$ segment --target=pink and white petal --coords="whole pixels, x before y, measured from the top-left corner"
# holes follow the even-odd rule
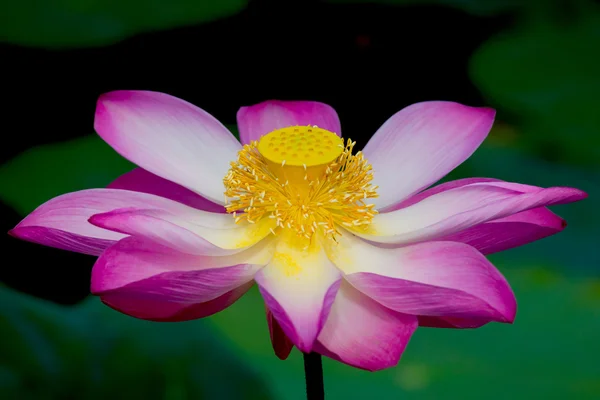
[[[495,111],[488,108],[475,108],[452,102],[442,101],[432,101],[413,104],[396,113],[383,124],[364,148],[363,153],[372,165],[374,173],[373,183],[379,186],[379,197],[372,200],[377,209],[385,209],[403,200],[436,182],[463,162],[476,150],[486,137],[494,121]]]
[[[341,276],[338,270],[331,264],[326,255],[318,245],[314,245],[306,251],[295,247],[293,243],[285,239],[278,242],[271,262],[258,272],[255,278],[266,305],[278,322],[286,336],[303,352],[310,352],[314,342],[325,322],[339,285]]]
[[[488,182],[501,182],[501,180],[493,178],[465,178],[446,182],[434,186],[388,207],[378,212],[385,213],[408,207],[436,194],[475,183]]]
[[[108,188],[128,190],[152,194],[170,199],[201,210],[219,213],[225,213],[226,211],[223,205],[215,203],[184,187],[158,176],[138,167],[129,172],[122,175],[108,185]]]
[[[367,232],[353,229],[354,233],[370,241],[382,243],[403,245],[442,238],[483,223],[504,218],[525,211],[542,207],[573,202],[586,198],[587,194],[577,189],[564,187],[538,188],[531,186],[505,182],[482,182],[475,183],[438,193],[408,207],[375,216]]]
[[[227,286],[229,281],[242,280],[239,285],[234,285],[230,290],[250,280],[253,276],[257,269],[267,264],[271,258],[272,250],[272,241],[266,240],[247,250],[233,255],[223,256],[204,256],[185,254],[157,244],[144,238],[128,237],[121,240],[106,250],[97,260],[92,270],[91,289],[92,294],[101,295],[119,290],[123,293],[142,292],[147,288],[145,299],[152,299],[150,286],[153,282],[159,285],[164,281],[165,285],[169,283],[165,279],[175,280],[178,274],[189,274],[190,278],[203,271],[214,278],[214,284]],[[173,290],[172,297],[189,295],[193,296],[194,288],[190,287],[190,294],[185,287],[185,276],[180,280],[181,286],[180,290]],[[224,274],[227,268],[231,268],[228,275]],[[159,295],[159,300],[167,297]],[[220,295],[229,291],[225,290]]]
[[[516,301],[509,285],[500,272],[480,253],[469,245],[456,242],[426,242],[400,248],[386,249],[374,246],[345,232],[338,240],[339,244],[328,249],[328,256],[344,274],[345,279],[358,289],[383,305],[396,311],[413,315],[481,319],[485,319],[502,322],[512,322],[516,313]]]
[[[114,91],[102,95],[97,103],[94,127],[98,134],[122,156],[150,172],[187,188],[218,204],[224,204],[224,186],[222,180],[229,168],[229,162],[235,160],[241,145],[229,131],[215,118],[203,110],[185,101],[163,93],[144,91]]]
[[[287,359],[293,348],[293,343],[288,339],[283,330],[267,306],[266,309],[266,315],[270,336],[271,341],[274,351],[276,355],[279,359],[283,360]]]
[[[189,305],[188,304],[152,299],[146,299],[140,296],[133,295],[117,291],[113,292],[108,292],[102,295],[101,301],[110,307],[125,314],[138,318],[159,322],[177,322],[193,320],[210,316],[225,309],[234,303],[240,298],[254,285],[254,281],[250,281],[212,300],[206,302]]]
[[[397,365],[401,356],[418,325],[417,317],[393,311],[376,302],[354,288],[346,282],[342,282],[326,322],[318,337],[317,343],[314,350],[324,355],[355,367],[371,371],[376,371]]]
[[[112,307],[129,315],[144,319],[161,320],[174,320],[209,315],[232,303],[247,290],[257,270],[269,260],[268,243],[263,246],[257,246],[251,250],[234,256],[212,257],[186,255],[138,238],[130,237],[122,240],[108,249],[99,257],[92,271],[91,291]]]
[[[96,256],[101,254],[107,248],[116,242],[114,240],[83,236],[62,230],[38,226],[25,226],[21,227],[17,227],[9,231],[8,234],[18,239],[54,248]]]
[[[251,106],[241,107],[237,114],[237,120],[240,137],[242,144],[247,144],[275,130],[287,127],[299,125],[314,125],[332,132],[341,135],[341,127],[339,118],[335,110],[330,106],[323,103],[312,101],[288,101],[270,100]]]
[[[115,189],[89,189],[65,194],[52,199],[39,206],[25,218],[9,233],[17,238],[57,248],[93,255],[99,255],[108,247],[127,235],[103,229],[89,223],[88,219],[95,214],[108,212],[125,207],[162,208],[172,203],[182,207],[187,208],[169,200],[147,194]]]
[[[225,249],[217,246],[206,239],[199,233],[181,226],[177,224],[161,218],[157,210],[139,210],[121,209],[106,213],[93,215],[89,220],[90,224],[106,229],[138,237],[142,237],[180,252],[189,254],[198,255],[216,256],[233,254],[244,249]],[[199,227],[199,230],[210,232],[210,228]]]
[[[170,209],[121,209],[101,214],[94,215],[89,219],[90,223],[99,227],[121,233],[138,237],[142,237],[175,250],[188,254],[217,256],[237,253],[269,236],[276,223],[273,219],[264,219],[253,225],[242,220],[238,225],[231,216],[226,214],[217,214],[190,208],[176,203],[177,207]]]
[[[544,207],[540,207],[525,211],[477,225],[460,232],[441,238],[441,240],[458,241],[466,243],[474,247],[484,254],[489,254],[523,245],[560,232],[566,227],[566,223],[563,219]],[[388,212],[403,208],[408,207],[438,193],[475,183],[486,182],[501,182],[500,180],[489,178],[467,178],[447,182],[433,187],[413,196],[386,210]],[[539,187],[504,182],[505,186],[522,193],[534,192],[543,189]]]

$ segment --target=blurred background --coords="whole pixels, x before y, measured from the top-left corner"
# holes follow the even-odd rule
[[[451,100],[474,106],[490,106],[498,110],[496,126],[482,147],[446,179],[474,176],[498,178],[542,186],[572,185],[589,193],[587,201],[553,209],[570,223],[562,234],[490,257],[512,284],[520,305],[515,325],[492,324],[476,330],[418,329],[398,367],[373,374],[324,359],[326,391],[329,399],[594,399],[600,397],[600,209],[600,3],[590,0],[330,0],[326,1],[172,0],[0,0],[0,56],[3,96],[0,183],[1,228],[5,233],[36,207],[59,193],[104,186],[133,167],[98,138],[93,131],[94,105],[99,94],[116,89],[141,89],[167,92],[204,108],[235,131],[237,108],[270,99],[318,100],[332,105],[340,115],[344,136],[354,138],[360,148],[389,116],[411,103],[427,100]],[[0,269],[0,399],[304,399],[302,358],[296,349],[287,361],[278,360],[271,349],[262,301],[256,288],[226,311],[204,320],[170,324],[139,321],[119,314],[88,295],[92,257],[34,245],[4,235],[0,237],[5,258]]]

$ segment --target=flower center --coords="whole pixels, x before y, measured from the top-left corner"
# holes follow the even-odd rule
[[[332,132],[313,126],[295,126],[276,130],[245,146],[238,154],[238,160],[231,163],[231,168],[224,179],[227,212],[233,213],[236,223],[244,219],[253,224],[264,218],[275,219],[273,234],[282,229],[309,240],[317,233],[332,238],[339,234],[338,225],[359,229],[369,224],[377,212],[372,204],[366,204],[365,199],[377,197],[376,187],[371,184],[372,168],[360,152],[351,154],[355,143],[350,140],[344,146],[344,141]]]
[[[292,166],[309,167],[329,164],[342,154],[344,148],[342,139],[330,131],[313,126],[297,126],[276,130],[262,137],[259,142],[258,147],[259,152],[268,160],[277,164],[281,164],[285,161],[285,165]]]

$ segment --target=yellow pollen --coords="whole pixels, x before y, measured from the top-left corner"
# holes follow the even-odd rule
[[[233,213],[236,223],[246,219],[249,223],[255,223],[264,218],[275,219],[276,227],[271,231],[275,236],[282,230],[294,232],[304,247],[316,233],[334,240],[340,226],[355,230],[367,227],[377,213],[372,204],[366,203],[367,199],[377,197],[376,187],[372,185],[372,168],[361,152],[351,154],[355,143],[350,140],[344,145],[344,141],[333,133],[315,126],[294,126],[274,131],[247,145],[239,152],[237,161],[230,163],[231,167],[224,179],[227,212]]]

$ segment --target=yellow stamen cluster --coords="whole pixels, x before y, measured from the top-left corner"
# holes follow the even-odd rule
[[[262,137],[260,142],[255,141],[244,146],[224,179],[227,212],[233,213],[236,222],[246,220],[250,223],[255,223],[264,218],[276,219],[276,226],[272,233],[279,229],[288,229],[307,239],[311,239],[315,233],[320,232],[327,237],[334,238],[339,232],[335,225],[358,228],[369,224],[377,212],[372,204],[366,204],[365,199],[377,197],[376,187],[371,184],[373,170],[361,152],[351,154],[355,143],[350,140],[344,145],[342,140],[333,133],[314,126],[297,126],[278,130]],[[290,154],[290,162],[285,158],[287,150]]]

